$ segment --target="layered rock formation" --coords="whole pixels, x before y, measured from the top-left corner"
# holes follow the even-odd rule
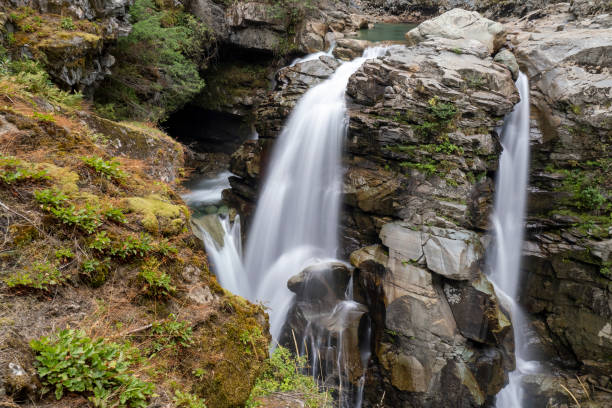
[[[7,0],[0,3],[0,9],[4,12],[0,17],[3,34],[9,36],[8,42],[11,47],[17,47],[21,57],[34,58],[43,62],[53,80],[63,88],[89,93],[107,76],[111,73],[110,69],[115,61],[108,49],[118,36],[125,35],[132,29],[128,17],[128,9],[131,4],[131,0],[105,1],[69,1]]]
[[[482,271],[485,240],[482,233],[487,227],[492,198],[493,174],[500,149],[495,130],[518,99],[510,70],[494,61],[486,44],[471,38],[438,38],[427,39],[414,47],[392,46],[384,57],[366,62],[349,81],[347,92],[350,101],[347,168],[342,229],[342,250],[356,268],[353,277],[355,299],[368,307],[373,330],[372,345],[374,353],[367,375],[366,398],[374,404],[385,394],[384,404],[390,406],[438,406],[455,403],[448,398],[459,398],[465,406],[485,406],[506,382],[506,373],[513,368],[513,344],[509,320]],[[282,69],[277,75],[277,88],[257,110],[260,141],[244,144],[234,158],[232,170],[241,177],[232,179],[232,193],[227,195],[241,208],[249,208],[271,140],[278,134],[284,120],[305,90],[329,76],[337,63],[328,56]]]

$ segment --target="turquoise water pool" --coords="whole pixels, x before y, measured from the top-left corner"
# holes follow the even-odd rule
[[[400,24],[380,23],[376,23],[372,29],[360,29],[356,38],[364,40],[368,40],[373,42],[386,41],[405,41],[404,34],[418,25],[405,23]]]

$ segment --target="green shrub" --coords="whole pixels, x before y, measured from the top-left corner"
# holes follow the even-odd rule
[[[84,261],[81,266],[81,269],[86,278],[93,287],[98,287],[102,285],[107,279],[108,275],[110,271],[110,258],[107,257],[102,260],[94,259],[89,259]]]
[[[154,388],[153,384],[141,380],[128,371],[134,362],[133,358],[134,351],[125,346],[110,342],[105,342],[101,339],[92,340],[81,331],[69,330],[60,330],[54,338],[42,337],[38,340],[31,341],[30,345],[36,355],[36,368],[39,376],[45,387],[42,392],[47,392],[53,389],[57,400],[61,399],[65,391],[82,393],[88,396],[95,407],[127,406],[137,408],[147,408],[147,398],[153,394]]]
[[[439,101],[437,97],[435,97],[429,100],[429,109],[432,115],[439,120],[447,122],[453,119],[457,113],[457,109],[453,103],[443,103]]]
[[[600,187],[602,177],[597,177],[581,170],[575,170],[571,171],[565,170],[561,172],[566,175],[561,189],[570,193],[571,197],[568,203],[581,210],[586,211],[596,211],[604,210],[605,205],[608,201],[604,192]]]
[[[428,175],[432,175],[436,173],[437,172],[437,168],[434,164],[430,163],[424,163],[406,162],[402,162],[401,161],[400,166],[406,168],[410,168],[415,169],[424,173]]]
[[[122,209],[112,207],[103,211],[103,215],[108,219],[122,224],[127,222],[127,220],[124,214]]]
[[[61,262],[66,261],[72,259],[75,255],[71,249],[67,248],[61,248],[55,251],[55,257]]]
[[[82,161],[98,173],[104,177],[108,179],[114,179],[118,181],[122,181],[126,178],[126,174],[119,167],[120,163],[115,160],[106,161],[99,157],[95,156],[91,157],[81,157]]]
[[[7,278],[6,281],[7,286],[14,288],[28,288],[48,291],[51,287],[64,284],[68,277],[64,275],[55,266],[47,262],[41,263],[36,262],[32,266],[30,270],[19,272]]]
[[[192,329],[190,323],[187,321],[179,321],[175,315],[171,314],[167,320],[163,322],[155,322],[152,324],[151,331],[154,339],[151,348],[151,353],[154,354],[165,349],[173,348],[177,346],[186,347],[190,347],[193,345],[194,341],[192,337]]]
[[[175,390],[175,393],[173,399],[174,404],[179,408],[206,408],[205,401],[196,395],[187,392],[183,392],[179,390]]]
[[[97,91],[96,97],[98,112],[112,119],[134,119],[157,122],[184,105],[203,89],[204,83],[198,72],[205,67],[208,57],[206,51],[214,46],[213,32],[189,14],[177,9],[159,7],[153,0],[136,0],[130,9],[132,29],[128,36],[119,38],[117,45],[113,52],[117,59],[117,63],[113,68],[113,73]]]
[[[150,235],[142,232],[138,237],[130,236],[123,238],[119,246],[113,247],[111,250],[111,255],[124,259],[132,257],[144,257],[154,250],[156,249],[152,243],[152,239]]]
[[[35,198],[41,205],[42,209],[50,213],[56,218],[64,224],[77,227],[89,234],[93,233],[96,229],[102,225],[102,220],[97,208],[88,204],[83,208],[77,209],[73,204],[67,205],[68,197],[60,191],[52,189],[46,189],[35,192]]]
[[[263,374],[257,379],[246,406],[249,408],[258,406],[256,398],[268,395],[277,392],[289,392],[296,393],[304,397],[307,406],[313,408],[331,407],[333,400],[330,395],[325,392],[320,392],[318,385],[311,376],[303,375],[307,363],[305,357],[293,357],[288,349],[278,346],[274,351],[267,362]]]
[[[176,254],[178,253],[178,249],[168,243],[167,239],[162,239],[157,245],[157,249],[156,247],[157,252],[163,256],[168,256],[172,254]]]
[[[143,289],[145,293],[153,297],[163,298],[168,297],[174,293],[176,289],[171,283],[171,277],[163,271],[159,269],[160,263],[153,258],[151,258],[144,262],[139,273],[139,277],[144,281],[144,287]]]
[[[8,156],[0,156],[0,181],[5,184],[12,184],[25,181],[31,181],[48,180],[49,178],[46,170],[38,170],[36,166],[29,163],[25,163],[21,160],[17,158]]]
[[[93,249],[101,253],[103,253],[111,250],[111,240],[106,231],[100,231],[95,235],[89,245],[89,248]]]
[[[67,18],[62,18],[61,21],[60,25],[62,29],[72,31],[76,29],[76,27],[71,17],[65,17]]]
[[[34,193],[36,199],[41,205],[45,209],[48,207],[58,207],[63,205],[69,199],[64,193],[58,190],[54,189],[45,189],[43,190],[39,190]]]

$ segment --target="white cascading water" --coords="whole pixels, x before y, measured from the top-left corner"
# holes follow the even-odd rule
[[[273,338],[278,338],[293,296],[286,285],[288,280],[311,264],[335,257],[338,246],[338,227],[343,170],[341,164],[342,149],[347,128],[345,92],[349,77],[368,59],[384,55],[385,47],[368,48],[361,57],[341,65],[331,77],[305,93],[297,103],[275,145],[265,183],[260,195],[246,245],[245,264],[251,288],[244,295],[252,300],[262,301],[270,307],[271,331]]]
[[[516,370],[510,373],[509,384],[497,395],[496,408],[520,408],[522,404],[522,394],[521,379],[522,375],[537,370],[537,362],[528,361],[525,351],[526,335],[524,328],[526,324],[525,315],[518,303],[521,258],[523,241],[528,179],[529,153],[530,109],[528,78],[521,72],[516,82],[521,99],[512,112],[505,120],[502,130],[502,152],[497,176],[493,223],[495,238],[494,250],[490,258],[491,273],[490,278],[494,284],[497,293],[511,310],[515,342]]]
[[[334,261],[338,247],[338,235],[343,169],[341,164],[342,150],[347,129],[347,115],[345,93],[349,78],[366,60],[382,56],[387,51],[385,47],[368,48],[361,57],[341,65],[331,77],[305,93],[294,108],[274,147],[267,176],[260,195],[248,237],[244,262],[241,254],[239,222],[234,222],[233,227],[227,218],[220,217],[220,225],[196,224],[204,242],[215,272],[224,288],[256,302],[262,301],[269,307],[271,334],[274,340],[278,338],[295,295],[287,288],[287,280],[312,265]],[[355,393],[350,384],[344,384],[340,373],[340,402],[342,406],[361,407],[364,379],[363,375]],[[345,320],[360,307],[353,301],[350,283],[346,298],[327,316],[320,317],[329,321]],[[340,346],[336,353],[336,371],[343,372],[343,351]],[[331,50],[294,61],[293,65],[331,54]],[[370,349],[362,351],[362,366],[366,367]],[[322,374],[315,369],[312,374],[319,380]],[[223,239],[213,237],[221,228]],[[318,339],[311,350],[323,343]],[[315,366],[319,367],[321,362],[314,359]],[[318,350],[313,356],[320,355]]]
[[[209,204],[218,204],[221,200],[222,191],[230,187],[228,179],[233,173],[226,171],[209,178],[200,180],[196,183],[187,184],[186,186],[190,191],[189,193],[182,195],[182,197],[186,204],[191,207],[198,207]]]

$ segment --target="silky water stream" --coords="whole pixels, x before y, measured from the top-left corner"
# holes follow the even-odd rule
[[[509,384],[497,395],[496,408],[519,408],[523,406],[523,392],[520,379],[524,374],[538,371],[539,363],[530,360],[526,350],[527,319],[519,303],[520,270],[524,231],[528,179],[530,115],[529,84],[526,76],[520,73],[516,83],[521,99],[506,119],[501,132],[503,149],[498,170],[493,218],[492,217],[495,241],[492,251],[489,255],[490,278],[494,285],[498,296],[509,306],[512,318],[515,342],[516,369],[510,375]]]

